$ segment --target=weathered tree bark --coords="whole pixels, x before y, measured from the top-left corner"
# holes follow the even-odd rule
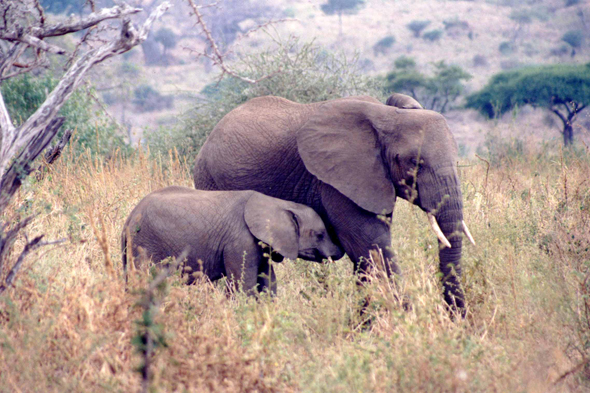
[[[94,26],[107,19],[123,18],[121,33],[119,37],[97,48],[90,50],[76,60],[69,68],[58,84],[38,109],[19,127],[14,127],[0,91],[0,215],[4,211],[26,177],[34,170],[32,164],[49,144],[65,121],[64,117],[57,117],[57,113],[76,88],[82,83],[82,79],[90,68],[108,58],[125,52],[144,41],[154,21],[171,6],[167,1],[153,11],[138,32],[126,16],[141,11],[125,5],[101,10],[77,21],[45,27],[42,20],[39,27],[22,28],[17,24],[13,24],[14,30],[6,29],[0,32],[0,39],[14,43],[6,55],[0,59],[0,80],[19,74],[19,70],[13,72],[14,67],[29,70],[40,60],[40,53],[63,54],[67,52],[54,45],[44,42],[42,38],[64,35]],[[18,234],[31,222],[33,215],[13,224],[9,230],[8,225],[0,224],[0,276]],[[43,234],[30,240],[26,239],[26,244],[2,283],[0,279],[0,295],[12,284],[26,256],[35,249],[45,245],[54,244],[64,241],[42,242]],[[32,64],[22,66],[17,61],[27,47],[36,49],[37,60]],[[67,130],[64,139],[47,155],[47,161],[52,162],[58,157],[70,136]]]

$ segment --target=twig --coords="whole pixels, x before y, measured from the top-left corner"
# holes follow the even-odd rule
[[[93,66],[111,57],[125,52],[144,41],[154,21],[170,7],[170,3],[164,2],[150,15],[138,33],[128,19],[124,20],[119,38],[95,49],[89,51],[74,63],[69,69],[56,87],[48,96],[42,105],[16,130],[9,129],[7,133],[3,133],[3,140],[0,149],[0,177],[4,174],[5,168],[11,157],[23,147],[29,144],[33,138],[43,131],[57,114],[62,105],[79,85],[87,71]],[[4,108],[4,104],[0,104],[0,111]],[[0,120],[4,121],[1,113]],[[127,12],[134,12],[134,8]],[[107,17],[103,15],[103,20]],[[9,136],[5,140],[4,136]]]
[[[31,28],[31,34],[39,38],[52,37],[64,35],[86,29],[96,25],[106,20],[120,18],[141,12],[141,8],[134,8],[124,3],[123,6],[117,6],[110,8],[100,10],[98,13],[93,12],[88,16],[69,23],[60,23],[44,28]]]
[[[4,233],[5,229],[7,225],[2,225],[0,228],[0,271],[1,273],[4,261],[6,261],[9,253],[14,243],[19,232],[28,225],[34,217],[33,215],[28,217],[23,220],[16,223],[8,232]]]
[[[589,359],[585,359],[577,365],[571,369],[562,374],[552,385],[556,385],[561,382],[566,378],[571,375],[576,373],[581,369],[588,364]]]
[[[0,285],[0,295],[11,285],[16,275],[20,269],[25,258],[29,253],[36,249],[44,246],[62,243],[66,241],[66,239],[61,239],[53,241],[47,242],[41,242],[44,235],[41,235],[36,237],[31,241],[27,243],[18,258],[17,261],[9,272],[3,284]]]
[[[37,48],[47,52],[59,55],[63,55],[67,53],[67,51],[55,45],[47,43],[36,37],[28,34],[20,35],[13,31],[12,33],[0,35],[0,39],[12,42],[21,42],[35,48]]]
[[[198,6],[196,6],[193,0],[187,0],[192,9],[197,20],[197,24],[201,26],[205,35],[207,42],[213,53],[213,55],[209,55],[208,53],[200,53],[200,55],[204,56],[213,61],[213,63],[221,68],[222,72],[220,79],[226,74],[250,84],[255,84],[261,81],[272,77],[281,72],[280,68],[276,71],[255,80],[241,75],[230,68],[224,61],[225,54],[222,54],[200,12]]]

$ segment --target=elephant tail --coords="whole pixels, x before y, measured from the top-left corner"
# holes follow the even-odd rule
[[[128,260],[128,249],[127,245],[128,226],[125,226],[122,233],[121,238],[122,261],[122,263],[124,273],[125,285],[127,288],[128,278],[127,266]]]

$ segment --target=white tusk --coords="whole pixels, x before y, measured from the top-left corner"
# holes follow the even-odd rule
[[[437,237],[441,243],[445,246],[449,248],[452,248],[450,243],[443,233],[438,224],[435,217],[431,213],[427,213],[427,216],[430,224]]]
[[[465,222],[463,220],[462,222],[462,229],[464,233],[470,242],[474,245],[476,245],[475,241],[470,232]]]

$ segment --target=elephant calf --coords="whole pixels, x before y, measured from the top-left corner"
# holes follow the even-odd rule
[[[259,241],[272,245],[272,259],[278,263],[285,257],[291,259],[300,258],[318,262],[331,257],[337,259],[342,256],[337,246],[332,243],[322,220],[314,210],[306,206],[264,195],[254,191],[204,191],[172,186],[154,192],[145,197],[133,210],[125,223],[122,234],[123,266],[127,275],[127,250],[130,246],[136,260],[142,247],[146,256],[156,263],[168,257],[177,257],[187,248],[188,254],[186,265],[194,272],[201,271],[213,281],[226,276],[236,285],[238,280],[242,280],[243,288],[251,294],[254,288],[261,292],[268,288],[275,294],[276,280],[272,266],[264,255]],[[189,283],[194,281],[192,274]]]

